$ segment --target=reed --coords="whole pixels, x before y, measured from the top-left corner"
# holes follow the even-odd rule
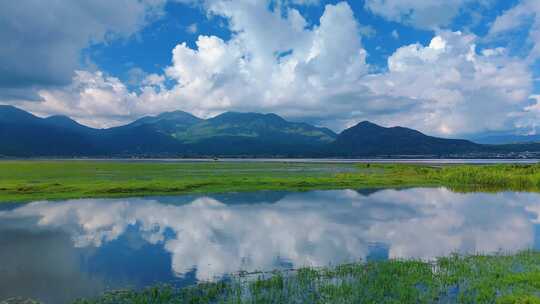
[[[275,272],[256,275],[237,275],[224,281],[212,283],[204,283],[181,289],[176,289],[170,286],[153,287],[140,291],[127,291],[113,292],[96,299],[75,301],[77,304],[148,303],[160,304],[167,303],[317,303],[540,303],[540,252],[525,251],[511,255],[455,255],[439,258],[433,261],[407,260],[393,260],[346,264],[334,267],[316,268],[306,268],[285,272]]]

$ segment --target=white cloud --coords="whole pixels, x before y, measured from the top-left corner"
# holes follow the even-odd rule
[[[501,16],[497,17],[490,28],[489,35],[492,38],[509,33],[512,34],[511,31],[522,27],[529,26],[527,42],[530,48],[528,61],[533,61],[540,58],[540,2],[536,0],[525,0],[503,13]]]
[[[85,2],[77,1],[52,1],[25,0],[21,1],[1,1],[0,6],[0,57],[0,88],[30,88],[68,84],[72,78],[74,69],[80,67],[80,58],[82,49],[92,44],[106,41],[113,38],[128,37],[135,33],[150,21],[161,14],[165,0],[144,0],[140,1],[122,0],[115,1],[99,0]]]
[[[360,26],[359,27],[359,33],[364,37],[374,37],[377,33],[376,29],[373,27],[369,25],[362,25]]]
[[[97,127],[105,127],[128,122],[133,117],[132,113],[137,105],[139,96],[129,90],[118,78],[106,76],[101,72],[76,71],[72,82],[69,86],[55,89],[40,90],[38,93],[42,99],[42,102],[26,102],[22,103],[23,107],[39,115],[44,116],[53,113],[59,113],[67,115],[84,124]]]
[[[516,123],[518,128],[522,129],[523,133],[529,135],[534,135],[539,134],[540,130],[540,124],[538,123],[538,119],[540,116],[540,95],[529,95],[530,104],[524,108],[524,113],[519,114],[520,120]]]
[[[132,67],[134,68],[130,68],[127,72],[127,84],[131,85],[132,86],[137,86],[141,85],[142,81],[147,77],[147,73],[145,71],[138,67]]]
[[[434,29],[446,26],[456,17],[463,6],[472,0],[385,0],[365,0],[365,8],[378,15],[392,21],[400,22],[420,28]]]
[[[106,77],[100,73],[78,72],[72,85],[61,90],[43,90],[40,94],[45,101],[37,105],[26,104],[26,108],[40,114],[60,112],[83,118],[88,122],[88,115],[94,115],[95,125],[107,120],[112,124],[121,122],[112,120],[110,112],[117,116],[126,115],[125,119],[135,116],[169,110],[183,109],[202,116],[206,116],[229,110],[260,110],[294,114],[310,112],[320,114],[320,108],[326,104],[320,98],[332,99],[336,95],[348,92],[368,70],[365,60],[366,53],[362,48],[358,25],[349,6],[344,2],[326,7],[318,27],[307,29],[306,22],[297,10],[289,8],[285,18],[279,11],[271,12],[261,2],[245,1],[210,1],[207,5],[209,12],[229,18],[233,33],[232,40],[226,41],[214,36],[199,36],[196,49],[191,49],[184,43],[177,45],[173,51],[172,65],[166,69],[166,75],[179,83],[170,90],[158,90],[155,86],[143,86],[141,94],[126,92],[126,88],[115,77]],[[88,105],[100,97],[105,97],[95,106]]]
[[[502,129],[514,123],[512,112],[521,112],[526,105],[528,97],[532,89],[531,74],[527,65],[519,60],[507,56],[504,49],[490,49],[477,53],[475,44],[477,36],[455,32],[441,32],[426,46],[416,44],[400,47],[388,60],[389,72],[372,76],[369,80],[369,86],[375,94],[415,100],[414,107],[407,112],[388,116],[386,121],[414,127],[434,133],[449,135],[463,133]]]
[[[318,5],[320,4],[320,0],[292,0],[292,3],[299,5]]]
[[[193,23],[187,27],[186,30],[188,33],[192,34],[196,34],[198,31],[198,27],[197,23]]]

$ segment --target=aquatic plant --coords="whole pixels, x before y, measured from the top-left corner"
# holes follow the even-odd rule
[[[158,286],[139,291],[126,291],[110,292],[99,298],[88,300],[79,300],[75,304],[150,303],[156,304],[169,303],[336,303],[504,303],[540,303],[540,252],[526,251],[513,255],[452,255],[431,261],[409,260],[393,260],[346,264],[334,267],[316,268],[304,268],[292,271],[252,274],[239,274],[225,281],[199,284],[195,286],[179,289],[169,286]]]

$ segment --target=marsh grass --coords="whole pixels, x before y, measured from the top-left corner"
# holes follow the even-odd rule
[[[253,275],[237,275],[224,281],[213,283],[203,283],[195,286],[179,289],[168,286],[151,287],[141,291],[123,291],[109,293],[97,299],[76,301],[77,304],[147,303],[159,304],[164,303],[318,303],[503,303],[540,303],[540,252],[526,251],[512,255],[471,255],[467,256],[453,255],[430,262],[415,260],[394,260],[346,264],[335,267],[319,268],[304,268],[292,271]]]
[[[0,161],[0,202],[10,202],[49,199],[58,199],[104,197],[121,197],[155,195],[173,195],[193,193],[214,193],[267,190],[279,190],[304,191],[318,189],[350,189],[393,187],[425,187],[444,186],[456,191],[466,192],[475,191],[540,191],[540,165],[451,165],[439,166],[404,164],[346,164],[282,163],[229,163],[225,162],[205,163],[161,163],[137,162],[92,161]]]

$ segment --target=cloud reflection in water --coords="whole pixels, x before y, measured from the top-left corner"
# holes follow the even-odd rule
[[[234,200],[234,196],[220,200],[209,197],[194,197],[191,202],[179,204],[166,204],[157,199],[90,199],[52,203],[37,202],[21,206],[12,210],[0,212],[0,218],[37,218],[37,229],[58,229],[68,234],[76,248],[100,247],[117,239],[131,227],[136,226],[142,239],[151,244],[161,244],[172,257],[172,269],[178,277],[195,268],[197,279],[210,279],[241,270],[270,270],[284,263],[294,267],[306,265],[320,266],[364,259],[369,255],[374,244],[383,244],[391,258],[430,258],[456,252],[477,252],[514,251],[532,247],[535,243],[535,226],[540,220],[540,195],[527,193],[469,194],[454,193],[442,187],[428,189],[384,190],[365,195],[353,190],[321,191],[283,195],[273,202],[233,204],[225,204],[220,201]]]

